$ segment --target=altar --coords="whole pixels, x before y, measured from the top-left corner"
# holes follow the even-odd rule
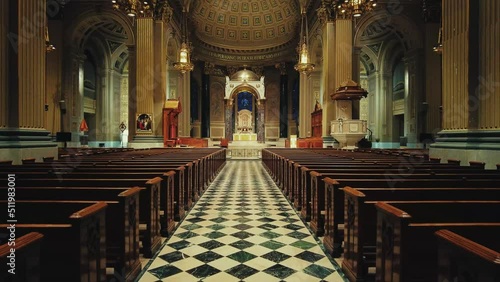
[[[234,133],[233,136],[233,141],[257,141],[257,134],[255,133],[245,132],[243,133]]]
[[[243,109],[238,111],[237,115],[236,126],[236,133],[233,134],[233,141],[257,141],[257,134],[253,130],[253,116],[251,111],[247,109]]]

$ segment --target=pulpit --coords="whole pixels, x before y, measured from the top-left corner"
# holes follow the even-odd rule
[[[174,99],[170,99],[165,102],[163,110],[163,132],[164,146],[166,147],[171,146],[175,146],[177,138],[178,126],[178,115],[182,110],[180,101]]]

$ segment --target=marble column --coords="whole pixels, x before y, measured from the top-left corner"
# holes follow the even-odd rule
[[[233,139],[233,127],[234,122],[233,117],[233,101],[232,99],[229,99],[225,100],[225,138],[232,142]]]
[[[258,101],[257,106],[257,141],[261,143],[265,143],[265,100],[260,100]]]
[[[45,33],[46,23],[46,4],[44,0],[27,0],[25,1],[3,1],[0,5],[0,36],[0,79],[2,91],[0,93],[0,144],[0,159],[11,160],[15,163],[19,163],[24,158],[36,158],[40,161],[42,157],[50,156],[57,157],[57,144],[52,142],[49,136],[49,132],[44,127],[45,84],[46,80],[45,74],[46,62]]]

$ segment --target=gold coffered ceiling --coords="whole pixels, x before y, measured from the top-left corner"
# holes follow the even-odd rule
[[[195,45],[194,56],[202,60],[217,61],[224,61],[237,64],[261,65],[285,60],[286,61],[294,60],[296,56],[295,52],[298,29],[300,21],[300,8],[297,0],[199,0],[191,2],[190,15],[192,27],[192,39]]]

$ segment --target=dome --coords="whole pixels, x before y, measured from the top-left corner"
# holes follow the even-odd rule
[[[253,62],[261,60],[269,60],[292,56],[295,54],[296,37],[300,22],[300,8],[297,0],[222,0],[201,0],[193,2],[193,6],[190,10],[190,17],[194,25],[194,32],[193,41],[197,46],[198,55],[202,57],[216,56],[218,60],[245,62]]]
[[[244,69],[234,73],[230,78],[231,80],[236,81],[259,81],[260,79],[260,78],[257,74],[250,70]]]

